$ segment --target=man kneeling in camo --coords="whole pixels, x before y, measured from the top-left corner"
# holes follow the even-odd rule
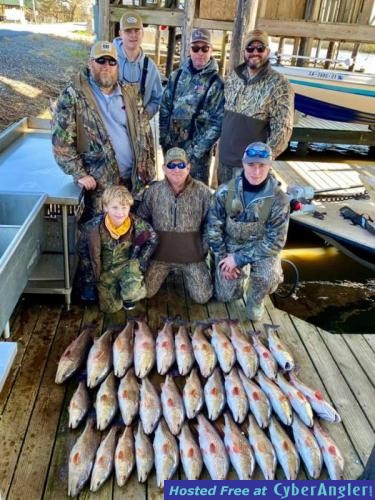
[[[243,170],[241,174],[227,183],[220,186],[214,195],[208,216],[208,242],[214,256],[215,272],[215,291],[217,299],[225,302],[240,298],[246,293],[246,309],[248,318],[257,322],[262,318],[264,311],[264,300],[267,295],[274,292],[283,278],[281,266],[280,253],[285,244],[289,220],[289,200],[281,190],[276,179],[270,171],[272,163],[272,151],[265,143],[255,142],[248,145],[242,158]]]

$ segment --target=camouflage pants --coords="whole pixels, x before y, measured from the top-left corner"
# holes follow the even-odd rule
[[[215,293],[216,297],[219,301],[226,302],[233,300],[240,299],[245,293],[247,308],[252,303],[257,304],[261,304],[264,298],[275,291],[280,283],[283,281],[283,276],[280,256],[255,261],[241,269],[241,274],[238,279],[228,280],[224,278],[218,266],[215,268]]]
[[[170,272],[175,271],[181,271],[183,275],[187,290],[193,301],[197,303],[205,303],[211,298],[213,290],[211,276],[208,268],[205,262],[187,264],[167,263],[159,261],[152,261],[146,273],[145,279],[147,291],[147,297],[153,297],[158,291]]]
[[[100,309],[104,312],[113,313],[119,311],[123,306],[123,301],[129,301],[134,302],[143,299],[146,295],[146,288],[144,282],[144,277],[141,271],[137,260],[133,259],[128,261],[124,264],[116,268],[105,271],[101,274],[99,283],[97,285],[99,297]]]
[[[232,178],[236,177],[241,174],[243,170],[242,166],[238,167],[234,167],[226,165],[219,161],[217,176],[218,180],[218,185],[220,186],[221,184],[228,183]]]

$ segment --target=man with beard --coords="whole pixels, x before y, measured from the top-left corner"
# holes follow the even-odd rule
[[[101,196],[105,188],[112,185],[125,185],[132,193],[135,199],[140,197],[145,185],[153,179],[154,159],[150,157],[146,142],[146,135],[137,102],[137,91],[132,87],[124,86],[118,82],[118,57],[114,45],[106,41],[98,41],[91,49],[88,68],[76,75],[60,95],[55,106],[52,124],[52,142],[55,159],[64,172],[73,176],[74,180],[85,189],[85,210],[84,219],[88,220],[102,211]]]
[[[218,73],[218,66],[212,55],[211,33],[206,29],[200,28],[192,32],[190,52],[190,56],[180,69],[173,72],[170,76],[162,98],[159,115],[160,133],[160,144],[165,154],[168,149],[175,146],[183,149],[187,154],[191,168],[191,176],[196,179],[208,184],[209,174],[213,147],[220,135],[221,126],[224,110],[224,100],[223,83]]]
[[[225,109],[219,146],[219,156],[218,179],[220,184],[228,181],[242,171],[242,153],[248,143],[259,141],[266,143],[272,149],[272,160],[280,155],[286,148],[292,132],[294,112],[294,94],[291,86],[285,77],[271,68],[269,61],[270,52],[268,35],[265,31],[254,30],[245,35],[244,63],[235,68],[225,84]]]

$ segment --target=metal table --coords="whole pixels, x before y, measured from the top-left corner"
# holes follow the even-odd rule
[[[69,241],[68,228],[68,212],[76,221],[83,208],[83,189],[74,183],[71,176],[64,174],[55,161],[52,153],[50,129],[48,120],[24,119],[10,127],[0,134],[0,187],[5,191],[9,191],[29,193],[34,192],[47,194],[46,205],[46,214],[61,218],[61,247],[49,251],[48,244],[36,268],[27,285],[25,292],[30,293],[55,293],[64,295],[67,307],[69,308],[71,299],[72,281],[75,270],[75,254]]]

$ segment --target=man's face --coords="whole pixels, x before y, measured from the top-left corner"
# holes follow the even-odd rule
[[[268,62],[269,57],[270,53],[270,49],[263,44],[262,42],[254,40],[248,44],[244,50],[244,58],[245,62],[250,70],[258,70]]]
[[[249,183],[253,185],[258,185],[262,183],[266,179],[268,174],[271,167],[271,163],[263,164],[265,163],[255,162],[247,163],[243,162],[244,174]]]
[[[143,38],[144,34],[144,30],[140,28],[131,28],[133,29],[120,30],[120,36],[123,42],[125,50],[129,50],[132,51],[140,48]]]
[[[95,59],[91,59],[89,64],[90,72],[92,77],[99,87],[105,89],[109,89],[113,88],[118,80],[118,65],[116,60],[109,56],[105,56]]]
[[[163,165],[163,169],[165,176],[171,184],[183,184],[186,180],[189,175],[190,171],[190,164],[186,164],[183,160],[173,160],[167,164]]]
[[[190,55],[193,66],[197,71],[205,67],[208,63],[212,55],[212,47],[204,42],[196,42],[191,45],[190,50]]]
[[[107,204],[103,206],[104,210],[108,215],[114,227],[118,227],[122,225],[129,215],[130,209],[130,205],[125,205],[119,200],[114,199]]]

